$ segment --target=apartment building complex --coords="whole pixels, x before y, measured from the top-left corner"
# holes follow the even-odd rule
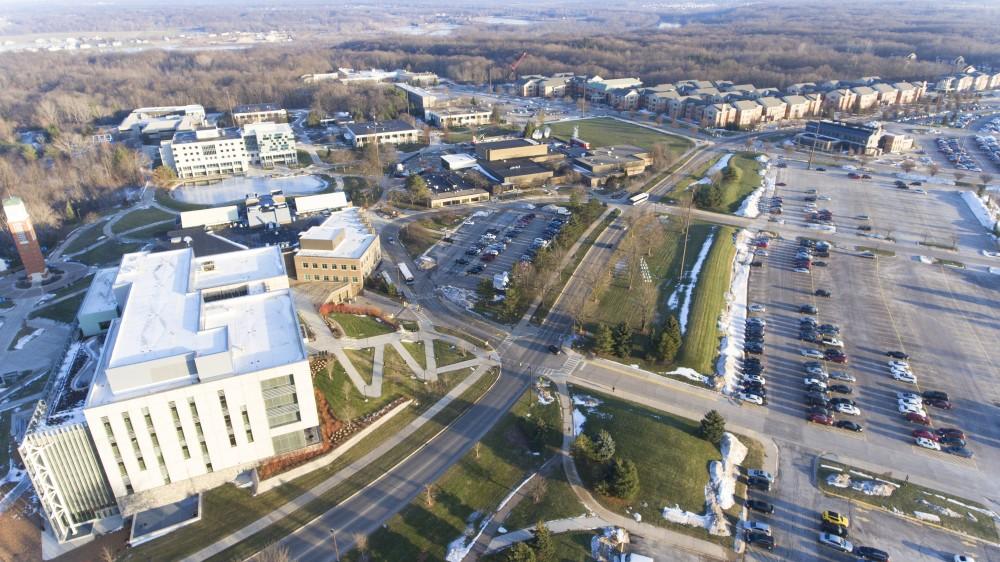
[[[174,170],[179,179],[245,174],[251,164],[269,168],[279,165],[291,165],[297,162],[296,145],[292,128],[286,123],[265,123],[250,123],[241,129],[236,127],[222,129],[212,128],[176,132],[171,139],[161,141],[159,150],[162,163]]]
[[[39,403],[19,449],[55,538],[63,542],[120,524],[120,519],[174,504],[226,483],[268,459],[318,444],[321,438],[308,361],[280,250],[270,247],[195,258],[192,249],[126,254],[107,282],[91,288],[87,298],[94,313],[103,308],[112,319],[84,399],[75,401],[70,367],[77,353],[71,348],[47,398]]]
[[[233,121],[235,125],[240,126],[252,123],[272,122],[277,123],[282,123],[287,122],[287,111],[275,103],[263,103],[261,104],[254,104],[240,105],[233,108],[232,113]]]
[[[385,122],[365,123],[349,123],[344,126],[344,138],[356,148],[360,148],[370,143],[385,144],[402,144],[419,142],[420,132],[413,126],[401,120],[390,120]]]
[[[293,258],[297,278],[301,281],[324,282],[332,287],[329,301],[339,303],[352,299],[362,291],[365,279],[379,264],[382,256],[379,236],[372,227],[364,211],[356,207],[349,207],[332,213],[320,225],[314,226],[301,233],[299,239],[300,245]]]

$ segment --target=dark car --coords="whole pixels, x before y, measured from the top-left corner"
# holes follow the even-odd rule
[[[930,420],[927,416],[917,413],[913,412],[909,412],[904,415],[904,419],[911,423],[914,423],[926,426],[930,425]]]
[[[744,352],[752,354],[762,354],[764,351],[764,346],[759,344],[749,344],[744,347]]]
[[[942,448],[942,451],[951,454],[965,458],[973,458],[974,454],[971,450],[961,446],[947,446]]]
[[[821,522],[821,532],[832,534],[839,537],[847,538],[849,534],[848,528],[841,525],[838,525],[825,520]]]
[[[828,409],[830,404],[828,399],[822,397],[816,396],[807,396],[804,401],[807,406],[816,407],[820,407]]]
[[[939,437],[943,437],[948,436],[957,437],[963,439],[967,438],[964,432],[956,428],[937,428],[935,431]]]
[[[787,168],[787,164],[783,162],[781,162],[777,164],[778,169],[779,168]]]
[[[823,334],[830,335],[836,335],[840,333],[840,329],[839,326],[832,324],[822,324],[817,327],[817,331]]]
[[[932,399],[925,399],[923,404],[940,409],[948,410],[952,409],[952,405],[950,401],[946,400]]]
[[[817,196],[813,195],[809,195],[804,198],[804,200],[807,202],[816,202],[817,200]]]
[[[822,297],[831,297],[831,292],[827,290],[823,289],[817,289],[814,294],[817,296]],[[817,262],[817,266],[818,264],[820,262]]]
[[[774,505],[764,501],[750,499],[745,501],[745,505],[748,509],[759,512],[759,513],[770,514],[774,513]]]
[[[563,351],[561,347],[557,345],[553,344],[548,345],[548,349],[551,353],[555,354],[559,354]]]
[[[826,267],[827,263],[823,261],[816,261],[812,263],[814,264],[813,265],[817,267]],[[831,296],[828,294],[826,295],[818,295],[821,296]]]
[[[835,406],[840,405],[845,405],[856,406],[856,403],[852,400],[848,398],[840,397],[835,397],[830,399],[830,403]]]
[[[923,399],[928,400],[950,400],[949,396],[946,392],[929,390],[928,391],[924,391],[921,395]]]
[[[965,447],[968,443],[962,438],[954,436],[942,436],[938,437],[937,441],[944,445],[961,447]]]
[[[892,358],[902,360],[907,360],[910,356],[906,353],[902,351],[895,350],[887,351],[885,355]]]
[[[818,310],[815,306],[807,304],[805,305],[801,305],[798,310],[800,313],[809,314],[813,315],[818,314]]]
[[[810,415],[817,414],[815,415],[833,416],[833,412],[829,409],[821,406],[812,406],[807,409],[807,415]]]
[[[832,392],[842,394],[852,394],[853,390],[849,385],[839,384],[833,384],[828,386],[829,391]]]
[[[483,265],[479,264],[480,265],[476,265],[471,268],[467,270],[467,273],[472,274],[477,274],[482,272],[485,268]]]
[[[863,432],[863,427],[861,424],[848,420],[838,420],[834,425],[838,428],[856,432]]]
[[[751,488],[764,491],[770,491],[771,481],[768,479],[763,477],[757,476],[751,476],[747,478],[747,486]]]
[[[466,265],[470,263],[470,261],[468,259],[464,258],[460,258],[456,260],[456,263],[462,265]]]
[[[873,547],[863,546],[855,546],[852,552],[854,555],[864,560],[876,562],[889,562],[890,558],[888,553],[882,550]]]
[[[748,530],[745,535],[745,540],[749,545],[766,549],[770,551],[773,550],[775,545],[773,537],[763,532],[759,531]]]
[[[829,349],[824,352],[824,358],[828,361],[843,364],[847,364],[847,356],[842,352],[838,350],[834,349]]]
[[[826,170],[826,168],[824,167],[817,167],[815,170],[819,172],[825,172]]]
[[[759,261],[755,261],[750,264],[752,268],[753,267],[761,267],[763,266],[763,262]]]
[[[862,174],[862,179],[872,179],[872,176],[868,174]]]
[[[811,414],[807,417],[807,421],[818,424],[830,426],[833,425],[834,421],[832,417],[818,414]]]

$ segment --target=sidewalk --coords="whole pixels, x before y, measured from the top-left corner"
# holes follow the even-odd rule
[[[546,527],[554,534],[576,531],[588,531],[609,526],[608,522],[598,516],[586,516],[574,518],[554,520],[545,522]],[[491,540],[486,548],[484,553],[492,553],[506,548],[518,542],[523,542],[533,538],[533,529],[529,528],[509,532]]]

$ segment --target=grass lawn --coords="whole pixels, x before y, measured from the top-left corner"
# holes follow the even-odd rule
[[[410,223],[404,226],[400,231],[399,237],[401,242],[411,256],[415,257],[422,254],[445,235],[448,230],[460,224],[465,218],[466,214],[444,213]]]
[[[168,223],[159,225],[151,226],[134,231],[127,235],[128,238],[137,239],[150,239],[160,237],[177,228],[174,223]]]
[[[761,185],[761,179],[759,172],[760,165],[756,160],[756,155],[752,153],[738,153],[732,156],[728,165],[734,166],[741,171],[738,181],[732,181],[722,180],[722,186],[723,198],[722,203],[716,211],[733,213],[739,208],[742,200]]]
[[[433,328],[437,333],[449,335],[463,339],[478,347],[488,350],[492,350],[492,346],[488,342],[468,333],[448,327],[435,325]]]
[[[626,516],[625,507],[641,513],[644,522],[668,528],[709,541],[727,545],[733,541],[730,537],[712,537],[703,529],[673,524],[662,518],[661,511],[664,507],[678,505],[682,509],[696,513],[703,513],[705,508],[705,486],[709,478],[708,465],[711,460],[721,460],[721,452],[715,446],[698,436],[699,421],[683,418],[588,391],[586,393],[603,401],[595,414],[588,414],[584,427],[584,433],[594,437],[601,429],[607,430],[615,440],[616,457],[631,459],[636,464],[640,482],[639,494],[630,502],[594,493],[596,498],[606,507]],[[592,490],[597,480],[597,470],[586,461],[576,460],[581,477]],[[759,467],[762,454],[749,456],[743,465],[748,468]],[[751,449],[762,450],[760,444],[741,436],[741,441]]]
[[[687,189],[692,183],[702,178],[712,166],[716,164],[722,156],[721,154],[714,157],[677,181],[673,188],[667,193],[666,198],[679,202],[685,202],[690,200],[693,196],[693,190],[689,191]]]
[[[154,196],[157,203],[180,212],[209,208],[211,205],[207,205],[188,203],[180,201],[172,197],[170,190],[163,188],[156,188]]]
[[[411,408],[392,419],[342,456],[325,466],[282,486],[255,497],[247,490],[225,485],[206,492],[203,496],[203,513],[200,521],[163,537],[127,551],[123,560],[135,561],[180,559],[254,521],[312,488],[373,450],[377,445],[400,431],[430,404],[417,408]],[[254,535],[251,539],[237,544],[210,560],[242,560],[300,527],[344,500],[383,474],[463,413],[490,387],[497,375],[495,371],[485,375],[427,423],[398,446],[372,462],[353,476],[275,524]]]
[[[544,492],[536,503],[534,494],[524,498],[509,514],[503,524],[509,530],[514,530],[532,527],[539,521],[550,521],[558,519],[577,517],[586,513],[586,509],[577,497],[567,481],[562,466],[562,462],[558,462],[550,471],[548,476],[536,476],[536,480],[540,479],[544,480]]]
[[[312,164],[312,159],[308,151],[301,149],[297,149],[296,152],[297,160],[297,164],[303,167],[308,166]]]
[[[121,243],[113,240],[109,240],[82,254],[76,255],[73,259],[88,265],[115,265],[120,262],[122,255],[139,250],[143,244],[135,243]]]
[[[587,119],[571,121],[562,121],[548,124],[554,136],[567,139],[572,135],[573,127],[579,127],[579,137],[596,147],[625,144],[648,149],[659,143],[666,143],[670,153],[675,159],[694,145],[691,141],[683,137],[659,132],[651,129],[605,117],[601,118]]]
[[[403,340],[402,345],[408,351],[411,356],[422,368],[426,368],[426,358],[425,345],[423,341],[409,342]]]
[[[112,232],[116,234],[147,225],[158,222],[173,219],[176,215],[171,214],[154,207],[139,209],[130,212],[124,215],[116,222],[111,227]]]
[[[31,313],[30,317],[42,317],[66,323],[72,323],[86,295],[86,292],[82,292],[77,295],[39,309]]]
[[[374,359],[374,347],[359,349],[344,349],[345,354],[354,366],[361,376],[367,383],[371,383],[373,373]]]
[[[103,236],[103,220],[84,227],[83,231],[69,244],[65,247],[64,254],[69,255],[78,252],[95,243]]]
[[[826,467],[835,467],[845,470],[858,470],[851,466],[823,459],[818,466],[818,480],[820,489],[825,493],[845,498],[864,504],[888,510],[896,509],[912,517],[914,511],[937,514],[933,509],[918,500],[924,500],[936,505],[949,508],[959,513],[961,517],[951,517],[941,516],[940,526],[956,531],[969,534],[995,543],[999,537],[993,520],[981,513],[970,511],[936,496],[943,496],[969,506],[984,508],[982,504],[894,478],[887,474],[875,474],[864,471],[860,472],[902,485],[889,497],[869,496],[849,488],[845,489],[833,487],[827,484],[827,477],[838,472]],[[968,517],[968,512],[975,516],[975,521]]]
[[[463,534],[468,523],[478,524],[486,515],[493,511],[502,499],[533,470],[558,449],[560,441],[558,403],[540,406],[532,392],[526,392],[509,412],[485,436],[478,454],[472,449],[432,486],[432,501],[428,503],[426,495],[422,493],[383,527],[368,537],[369,560],[441,560],[445,558],[447,544]],[[356,549],[343,558],[350,561],[360,560],[360,553]],[[544,452],[535,457],[531,452]],[[535,423],[543,419],[540,426]]]
[[[435,363],[439,367],[446,366],[473,358],[472,354],[459,347],[440,339],[433,339]]]
[[[590,555],[590,542],[595,533],[587,531],[580,531],[553,535],[555,546],[556,557],[550,562],[590,562],[592,559]],[[480,562],[506,562],[506,554],[503,550],[496,553],[479,557]]]
[[[347,337],[354,338],[366,338],[391,333],[395,331],[391,326],[380,321],[372,317],[364,315],[357,315],[342,313],[331,313],[330,315],[343,329]]]
[[[731,280],[732,264],[735,254],[735,247],[731,239],[736,229],[730,227],[719,227],[712,246],[699,274],[697,285],[693,292],[687,328],[678,358],[678,364],[692,368],[703,374],[713,373],[713,366],[721,335],[718,329],[718,319],[725,305],[725,295],[729,291]]]
[[[93,280],[93,274],[86,275],[87,276],[57,290],[52,292],[53,298],[56,299],[71,294],[75,292],[89,287]]]

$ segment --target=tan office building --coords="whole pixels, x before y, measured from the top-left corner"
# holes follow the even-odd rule
[[[546,156],[548,152],[548,146],[528,139],[510,139],[500,141],[481,143],[477,144],[475,149],[478,157],[487,161],[496,161],[517,158],[533,158]]]
[[[321,224],[313,227],[300,234],[300,246],[293,258],[296,276],[300,281],[329,283],[332,289],[330,301],[338,303],[352,299],[361,292],[366,277],[371,274],[381,260],[380,238],[371,226],[364,211],[356,207],[350,207],[333,213]]]

